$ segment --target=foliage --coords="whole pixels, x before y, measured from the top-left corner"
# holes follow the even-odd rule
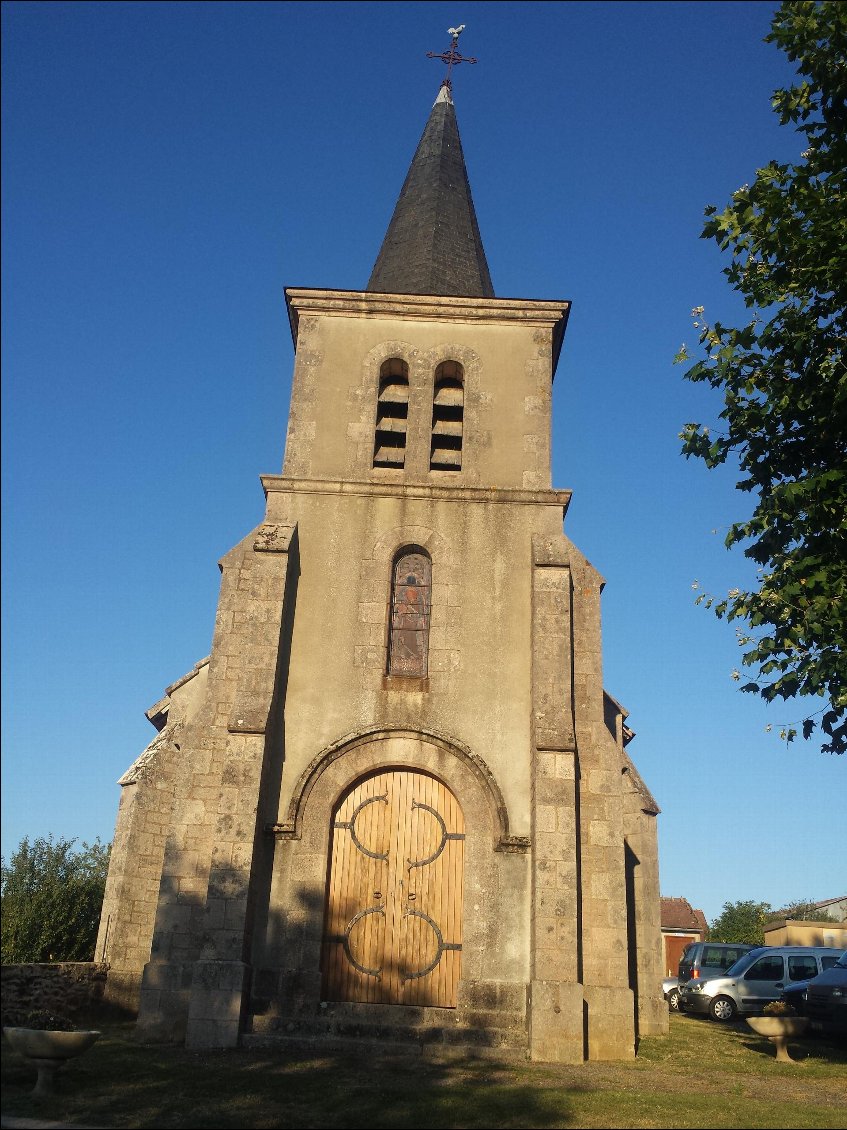
[[[809,900],[798,901],[779,909],[774,909],[769,902],[746,901],[724,902],[721,914],[710,926],[708,936],[710,941],[729,943],[735,942],[759,945],[764,945],[764,928],[772,922],[787,919],[798,921],[833,921],[831,914],[817,909],[816,904]]]
[[[812,900],[800,900],[770,914],[768,919],[790,919],[800,921],[829,921],[834,920],[829,912],[820,910]]]
[[[786,1001],[776,1000],[764,1006],[763,1011],[763,1015],[774,1016],[797,1016],[796,1009]]]
[[[25,837],[7,864],[4,858],[0,864],[0,890],[2,894],[2,963],[89,960],[93,957],[108,867],[109,847],[97,840],[91,845],[83,843],[80,850],[75,850],[76,840],[50,838],[37,838],[31,843]]]
[[[709,931],[709,941],[733,943],[731,942],[764,945],[764,927],[772,910],[770,903],[748,900],[731,903],[724,903],[721,914],[711,925]]]
[[[780,121],[805,135],[806,147],[798,161],[784,165],[773,161],[757,171],[754,183],[738,189],[722,212],[709,206],[702,234],[732,256],[722,271],[752,313],[750,322],[737,328],[705,320],[703,306],[693,309],[702,355],[684,374],[692,382],[705,382],[724,394],[721,431],[689,422],[681,434],[683,454],[702,459],[709,469],[737,460],[740,470],[739,489],[757,496],[751,516],[730,526],[726,546],[742,545],[759,570],[751,590],[732,589],[724,600],[703,593],[699,598],[720,617],[741,621],[742,664],[754,670],[741,689],[771,700],[810,696],[824,701],[806,711],[801,730],[807,739],[820,721],[826,752],[843,753],[847,747],[847,422],[847,272],[844,267],[847,236],[847,5],[834,1],[788,0],[777,10],[768,37],[797,65],[799,82],[775,92],[772,103]],[[784,726],[780,736],[791,742],[798,723]],[[684,346],[676,360],[690,360]]]
[[[25,1028],[33,1030],[54,1031],[71,1031],[75,1029],[75,1024],[66,1017],[48,1011],[44,1009],[33,1010],[4,1014],[4,1024],[9,1026]]]

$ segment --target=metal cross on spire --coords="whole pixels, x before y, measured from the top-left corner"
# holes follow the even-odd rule
[[[452,91],[451,73],[452,67],[463,62],[474,64],[478,61],[475,57],[463,57],[458,49],[458,42],[459,36],[464,29],[466,25],[462,24],[455,28],[449,28],[447,32],[451,37],[451,45],[449,51],[439,54],[431,52],[427,52],[427,58],[434,59],[439,59],[447,65],[447,74],[441,85]]]

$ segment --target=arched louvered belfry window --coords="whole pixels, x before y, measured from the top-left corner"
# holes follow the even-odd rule
[[[430,470],[461,470],[462,459],[464,397],[463,381],[464,377],[463,367],[457,361],[448,360],[441,363],[435,371],[431,439]]]
[[[388,657],[388,675],[424,679],[427,675],[427,667],[431,603],[431,561],[428,554],[419,547],[404,547],[395,558],[392,576]]]
[[[383,362],[380,371],[373,462],[374,467],[404,468],[405,463],[409,398],[408,366],[401,358],[392,358]]]

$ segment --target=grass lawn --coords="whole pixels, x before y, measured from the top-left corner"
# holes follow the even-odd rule
[[[635,1062],[571,1066],[469,1060],[447,1063],[389,1055],[366,1057],[273,1049],[202,1052],[134,1043],[132,1025],[107,1027],[98,1044],[62,1069],[55,1096],[38,1101],[30,1097],[35,1071],[3,1046],[3,1116],[73,1122],[90,1127],[174,1128],[422,1128],[751,1128],[847,1128],[847,1044],[807,1036],[790,1045],[798,1065],[776,1064],[772,1046],[741,1023],[726,1027],[691,1017],[672,1015],[670,1037],[643,1039]]]

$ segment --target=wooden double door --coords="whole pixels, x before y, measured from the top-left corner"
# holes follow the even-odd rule
[[[464,817],[455,796],[442,782],[424,772],[396,769],[379,772],[360,781],[343,797],[333,817],[322,964],[323,1000],[455,1007],[461,962]]]

